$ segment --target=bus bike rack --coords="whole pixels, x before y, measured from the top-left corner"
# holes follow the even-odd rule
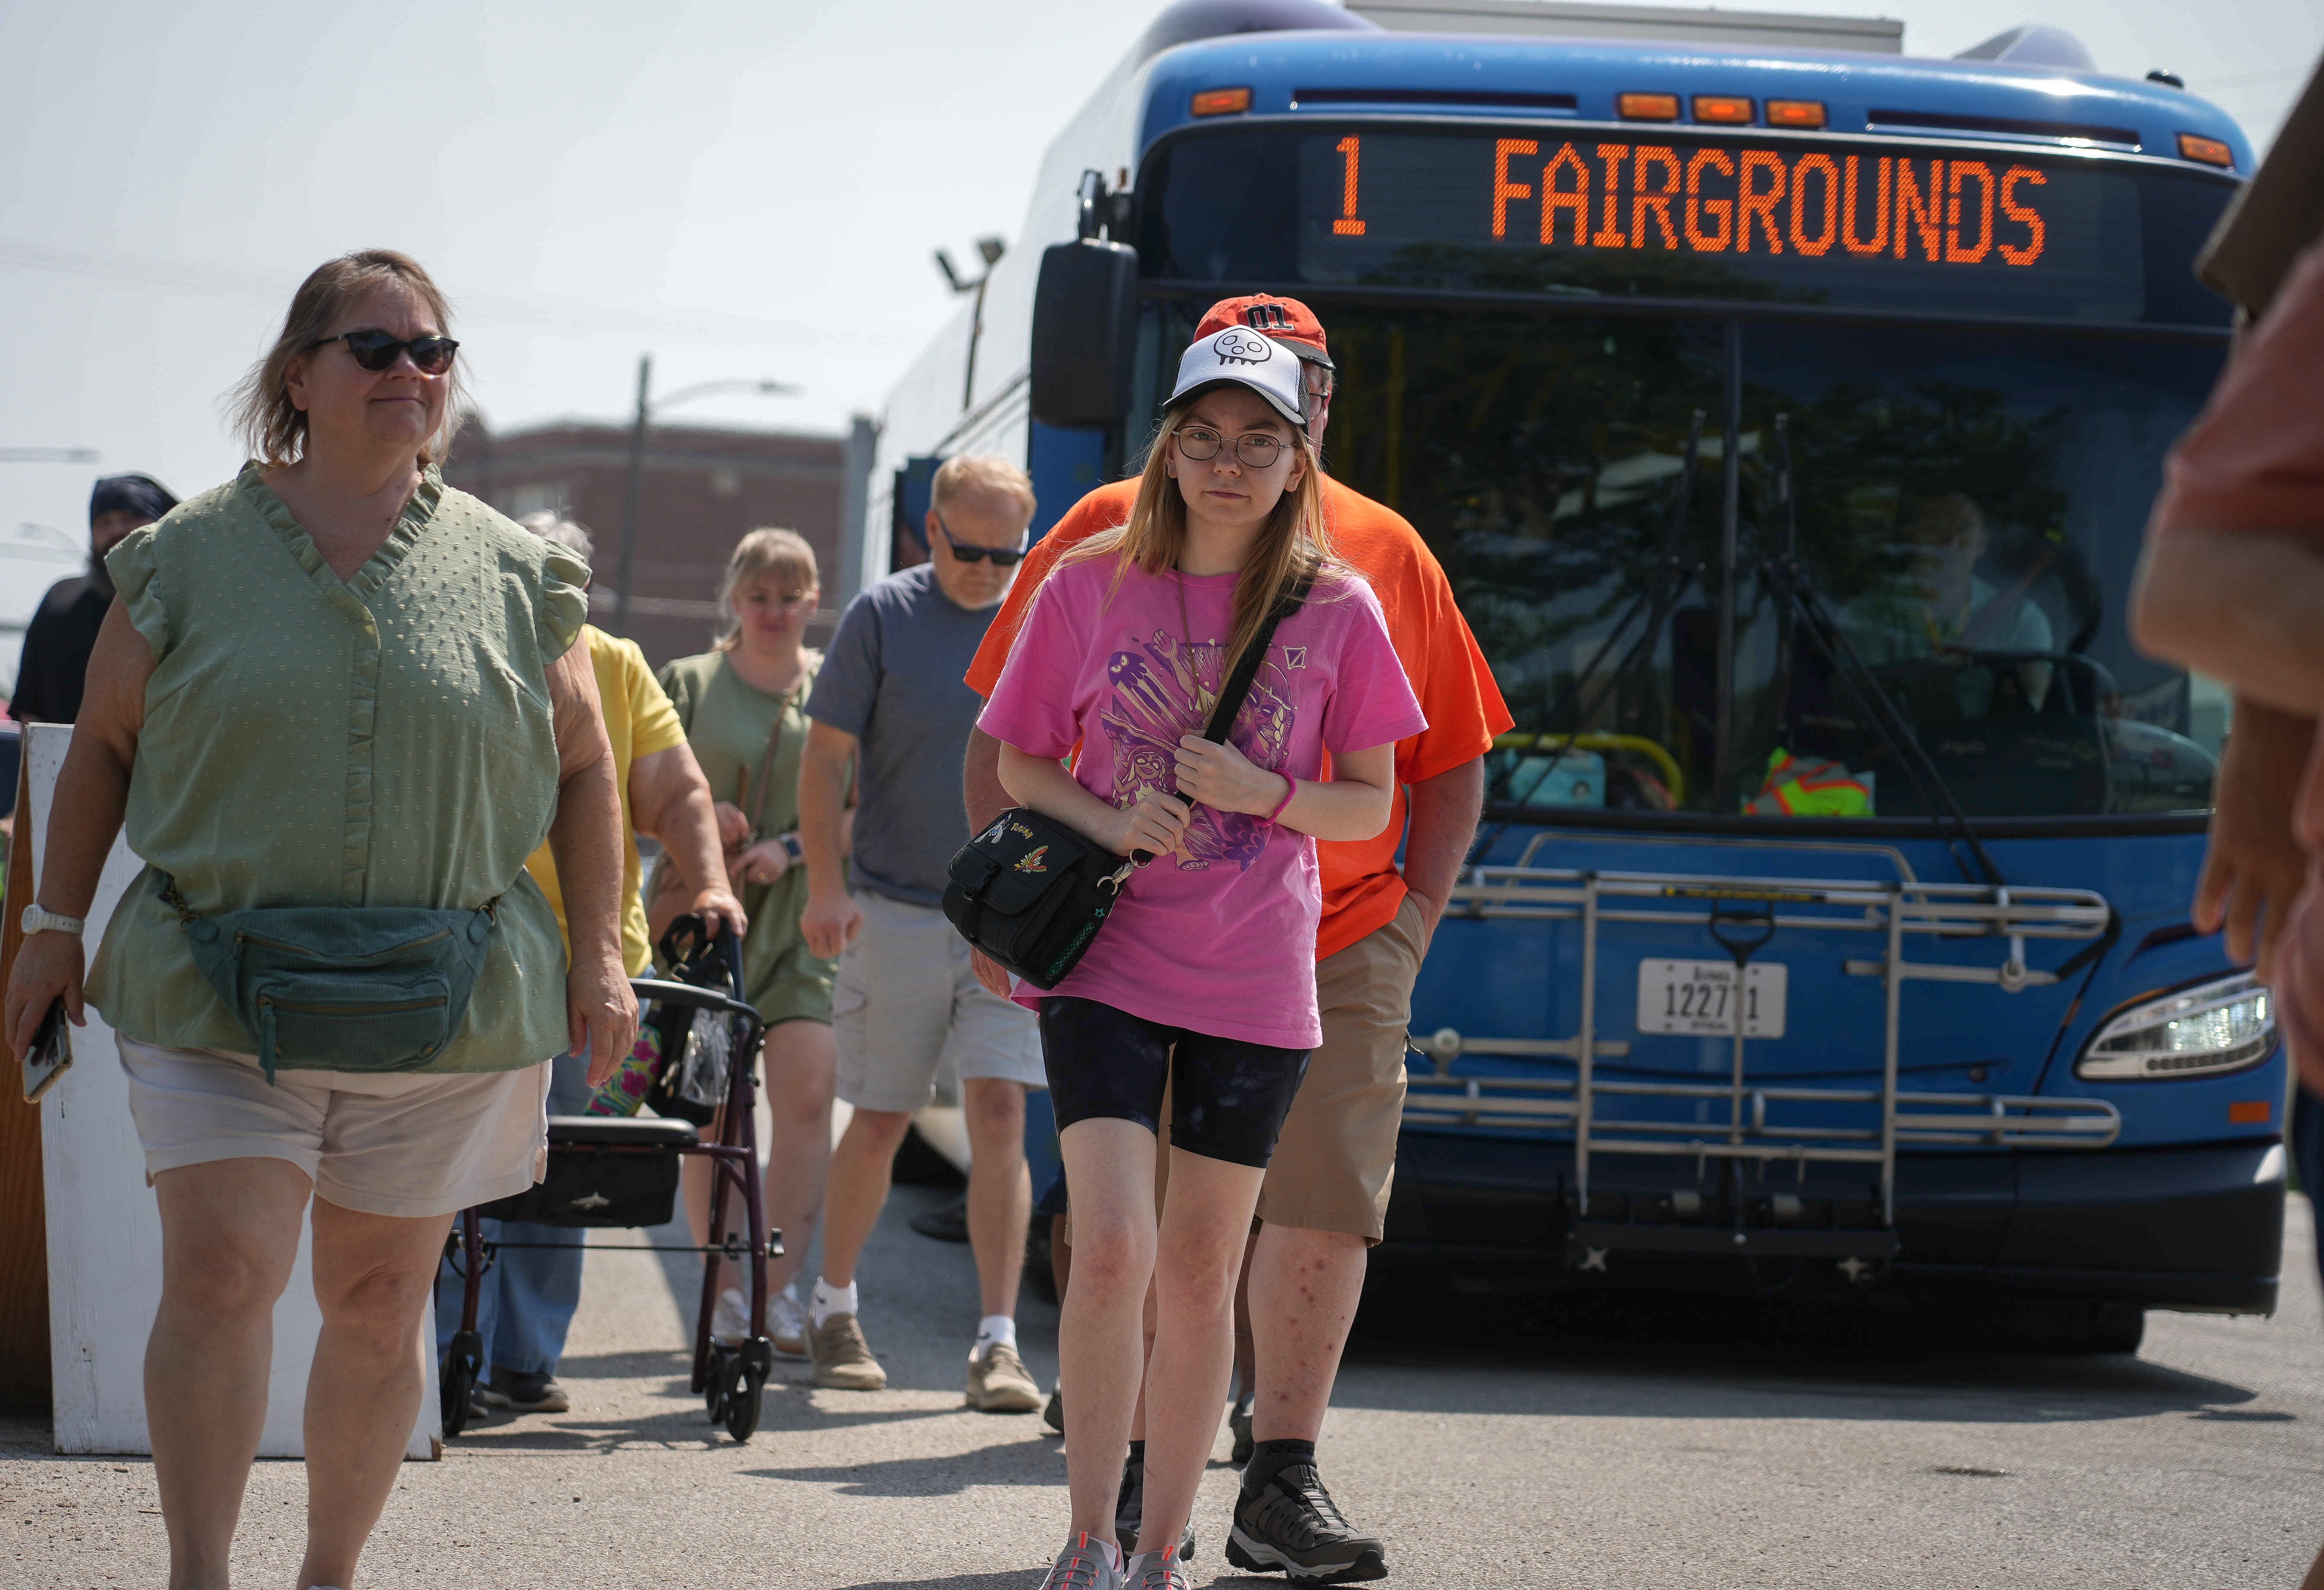
[[[1539,839],[1517,866],[1472,866],[1454,888],[1445,914],[1472,918],[1580,922],[1583,939],[1578,1033],[1563,1039],[1478,1038],[1448,1028],[1412,1043],[1437,1063],[1434,1073],[1407,1072],[1406,1124],[1572,1130],[1577,1185],[1566,1241],[1569,1263],[1600,1273],[1616,1249],[1834,1258],[1851,1281],[1868,1280],[1895,1256],[1895,1154],[1899,1144],[2024,1148],[2106,1148],[2119,1135],[2120,1112],[2104,1099],[1901,1091],[1898,1086],[1902,997],[1906,981],[1992,984],[2010,992],[2054,984],[2057,976],[2025,965],[2027,940],[2091,940],[2105,933],[2111,913],[2102,895],[2084,889],[1918,882],[1895,856],[1903,878],[1887,882],[1545,869],[1528,865]],[[1595,1062],[1628,1056],[1630,1042],[1600,1038],[1597,980],[1603,924],[1711,926],[1721,905],[1757,907],[1775,932],[1878,935],[1881,957],[1844,960],[1845,973],[1885,979],[1881,1080],[1877,1089],[1750,1085],[1738,1034],[1733,1072],[1725,1082],[1636,1080],[1599,1076]],[[1809,1163],[1859,1164],[1877,1169],[1879,1227],[1877,1231],[1744,1224],[1738,1199],[1734,1226],[1689,1224],[1678,1193],[1672,1224],[1587,1219],[1593,1154],[1650,1155],[1695,1160],[1699,1184],[1710,1161],[1793,1164],[1803,1185]],[[1700,1122],[1604,1119],[1599,1101],[1614,1097],[1724,1103],[1729,1122],[1723,1135]],[[1452,1077],[1444,1068],[1460,1053],[1573,1062],[1575,1077]],[[1907,960],[1907,938],[1988,942],[2006,948],[1999,965]],[[1783,1125],[1784,1106],[1874,1106],[1877,1125]],[[1785,1199],[1769,1202],[1783,1219]]]

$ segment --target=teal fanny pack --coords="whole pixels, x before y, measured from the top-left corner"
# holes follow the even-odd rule
[[[166,880],[163,900],[179,914],[197,967],[255,1041],[259,1059],[271,1083],[278,1069],[394,1073],[421,1069],[440,1054],[460,1028],[495,928],[494,902],[479,910],[439,910],[418,907],[297,907],[253,909],[204,917],[188,908],[172,880]]]

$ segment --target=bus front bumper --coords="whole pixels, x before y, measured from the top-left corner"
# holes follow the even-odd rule
[[[1385,1240],[1373,1253],[1374,1265],[1443,1267],[1487,1290],[1520,1291],[1610,1287],[1734,1292],[1829,1287],[1911,1298],[2083,1300],[2186,1310],[2272,1313],[2281,1260],[2286,1158],[2281,1143],[2267,1139],[2163,1148],[1899,1154],[1895,1232],[1880,1232],[1871,1189],[1817,1175],[1796,1188],[1787,1169],[1745,1186],[1745,1241],[1736,1243],[1736,1220],[1692,1187],[1692,1163],[1600,1154],[1592,1160],[1591,1209],[1578,1224],[1571,1144],[1409,1130],[1402,1137]],[[1862,1231],[1860,1245],[1838,1234]]]

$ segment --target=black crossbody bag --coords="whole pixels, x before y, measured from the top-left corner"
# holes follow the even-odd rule
[[[972,944],[1017,976],[1041,989],[1054,988],[1076,965],[1110,914],[1133,869],[1153,859],[1144,851],[1126,859],[1097,846],[1067,826],[1025,806],[1013,807],[962,848],[952,859],[943,905],[947,918]],[[1268,615],[1224,686],[1204,733],[1213,742],[1224,742],[1256,677],[1278,624],[1303,606],[1308,587],[1305,581]]]

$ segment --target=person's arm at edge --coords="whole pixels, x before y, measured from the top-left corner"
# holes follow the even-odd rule
[[[730,923],[738,937],[748,933],[748,919],[725,878],[716,814],[707,783],[689,746],[683,742],[632,758],[629,779],[629,793],[635,828],[659,841],[695,895],[692,910],[715,928],[717,919]]]
[[[1409,786],[1409,816],[1402,875],[1408,890],[1419,898],[1425,920],[1422,942],[1424,953],[1443,914],[1480,822],[1485,782],[1483,758],[1480,757]]]
[[[156,666],[151,646],[131,621],[125,604],[116,596],[107,611],[93,651],[81,712],[56,788],[35,897],[45,909],[65,915],[85,918],[93,902],[103,866],[122,825],[142,723],[146,686]],[[73,1024],[87,1025],[83,1004],[86,951],[80,936],[52,931],[30,935],[18,951],[5,998],[5,1022],[10,1047],[21,1059],[51,1002],[61,997]]]
[[[2135,579],[2131,613],[2133,639],[2142,650],[2221,680],[2238,696],[2313,720],[2324,707],[2324,562],[2307,539],[2290,535],[2175,529],[2151,536]]]
[[[2238,963],[2255,964],[2264,981],[2275,980],[2281,937],[2292,904],[2305,885],[2309,856],[2295,830],[2295,813],[2315,734],[2316,720],[2237,695],[2215,785],[2206,853],[2190,911],[2191,924],[2202,933],[2225,931],[2228,955]]]
[[[569,1043],[574,1050],[588,1045],[587,1086],[601,1087],[635,1043],[638,1012],[622,953],[619,904],[622,871],[620,794],[612,749],[604,723],[586,636],[578,637],[547,671],[558,759],[558,793],[548,840],[566,905],[570,955],[567,981]]]
[[[844,864],[851,837],[850,774],[857,750],[857,737],[818,720],[811,720],[800,765],[798,803],[801,859],[808,873],[808,899],[801,918],[801,930],[810,953],[827,960],[839,954],[860,933],[862,916],[847,888]]]

